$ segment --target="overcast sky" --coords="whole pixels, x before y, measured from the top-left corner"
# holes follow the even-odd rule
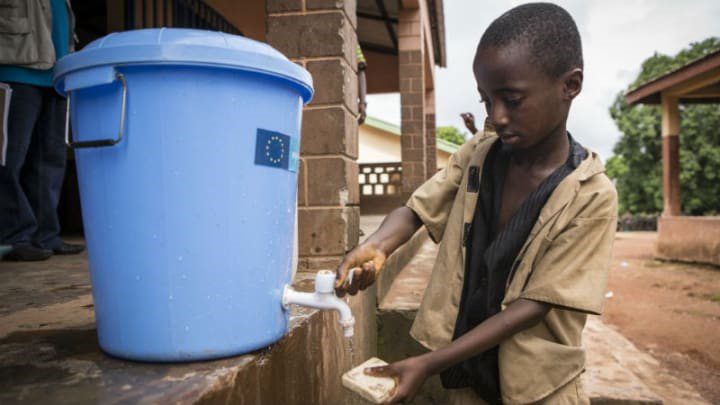
[[[583,91],[574,102],[571,110],[568,128],[581,143],[599,152],[604,160],[612,154],[612,148],[620,134],[607,111],[617,93],[625,89],[638,73],[642,61],[656,52],[673,55],[690,43],[712,36],[720,36],[720,0],[568,0],[553,2],[567,9],[576,21],[582,37],[585,66],[585,78]],[[448,68],[436,68],[437,126],[454,125],[464,130],[459,114],[464,111],[473,112],[480,123],[485,117],[484,108],[480,104],[471,68],[475,47],[485,28],[497,17],[507,10],[526,1],[498,0],[444,0]],[[368,114],[399,125],[400,121],[399,93],[369,96]]]

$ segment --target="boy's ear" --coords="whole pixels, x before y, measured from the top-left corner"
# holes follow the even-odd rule
[[[568,101],[572,101],[582,90],[583,76],[583,72],[581,68],[576,68],[571,70],[563,75],[563,95]]]

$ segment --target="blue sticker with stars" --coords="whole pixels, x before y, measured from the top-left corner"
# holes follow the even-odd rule
[[[294,172],[298,170],[299,154],[299,143],[295,138],[279,133],[258,128],[257,132],[256,143],[255,164],[285,169]]]

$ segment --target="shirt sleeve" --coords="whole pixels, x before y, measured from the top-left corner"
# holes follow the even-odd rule
[[[617,223],[617,198],[614,188],[598,198],[587,211],[591,212],[593,216],[576,218],[553,240],[545,240],[549,245],[543,254],[537,258],[531,274],[520,298],[535,300],[591,314],[600,314],[603,307],[608,274],[611,262],[612,249]]]
[[[413,210],[427,228],[430,236],[436,244],[442,239],[454,200],[462,181],[464,169],[468,159],[478,138],[484,136],[481,132],[477,137],[464,143],[459,150],[450,156],[446,167],[439,171],[419,187],[411,196],[405,205]]]

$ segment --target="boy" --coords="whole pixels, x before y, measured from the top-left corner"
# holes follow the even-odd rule
[[[393,376],[398,382],[390,403],[411,400],[427,377],[440,372],[444,387],[451,388],[453,403],[537,403],[564,404],[590,403],[579,385],[585,360],[580,337],[588,314],[601,313],[617,217],[617,195],[597,155],[579,145],[565,129],[571,102],[580,93],[583,80],[581,42],[574,20],[563,8],[545,3],[521,5],[503,14],[490,25],[478,45],[473,68],[477,86],[496,134],[485,130],[463,145],[443,169],[416,190],[406,205],[390,213],[376,232],[347,255],[338,269],[337,292],[354,294],[372,284],[387,257],[423,224],[440,247],[433,272],[410,335],[432,351],[387,366],[365,370],[368,374]],[[346,283],[348,272],[353,271],[352,283]]]

